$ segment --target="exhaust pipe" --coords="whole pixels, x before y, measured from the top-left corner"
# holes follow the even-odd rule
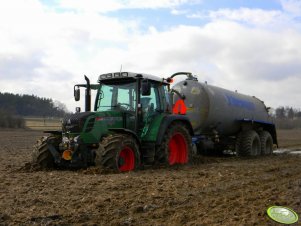
[[[90,82],[89,78],[85,75],[85,79],[87,84],[85,94],[85,110],[86,112],[91,111],[91,91]]]

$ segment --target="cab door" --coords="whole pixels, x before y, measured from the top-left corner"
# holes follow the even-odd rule
[[[155,123],[161,118],[162,112],[164,112],[162,101],[160,97],[161,97],[161,84],[159,83],[151,83],[150,86],[150,95],[145,96],[141,95],[140,97],[141,109],[141,117],[140,130],[141,138],[148,139],[147,137],[152,136],[150,137],[157,136],[154,134],[149,134],[151,133],[150,129],[153,125]]]

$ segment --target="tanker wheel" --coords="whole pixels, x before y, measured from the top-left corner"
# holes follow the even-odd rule
[[[53,136],[48,136],[50,137],[43,137],[39,140],[38,140],[36,145],[34,145],[34,148],[32,154],[32,164],[35,166],[37,166],[42,169],[50,169],[55,167],[54,159],[50,151],[47,146],[48,143],[51,143],[55,145],[58,145],[58,141],[59,142],[57,138]]]
[[[156,153],[155,158],[158,163],[171,165],[178,164],[184,164],[189,162],[191,157],[192,149],[191,141],[191,136],[188,130],[183,123],[173,123],[167,130],[163,138],[163,140],[160,146],[157,150]]]
[[[244,131],[238,136],[237,141],[237,155],[240,156],[256,156],[260,155],[261,151],[261,145],[259,135],[253,130],[246,130],[248,131]]]
[[[136,140],[131,135],[117,134],[114,134],[104,137],[95,153],[95,165],[106,169],[110,169],[119,172],[124,172],[134,170],[138,168],[140,164],[140,154],[138,146]]]
[[[272,137],[270,133],[266,131],[261,131],[259,134],[261,146],[261,155],[268,155],[272,154],[273,150],[273,141]]]

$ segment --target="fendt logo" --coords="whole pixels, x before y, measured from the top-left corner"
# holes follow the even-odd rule
[[[267,213],[270,218],[277,222],[284,224],[292,224],[297,222],[298,220],[298,216],[294,211],[289,208],[280,206],[273,206],[269,208],[268,207]]]

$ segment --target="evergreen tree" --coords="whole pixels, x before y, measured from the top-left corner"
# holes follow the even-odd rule
[[[69,112],[67,112],[66,106],[58,101],[54,101],[48,98],[41,98],[34,95],[23,95],[7,93],[0,93],[0,109],[13,115],[26,116],[31,116],[54,117],[62,117]]]

